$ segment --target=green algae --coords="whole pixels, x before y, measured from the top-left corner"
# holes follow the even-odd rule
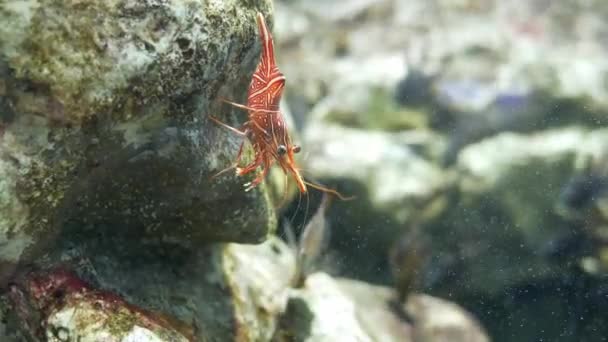
[[[72,124],[46,127],[44,131],[35,131],[34,144],[23,141],[14,150],[27,155],[27,164],[19,164],[19,171],[3,181],[14,183],[14,192],[25,210],[5,224],[12,237],[24,232],[34,242],[27,252],[28,258],[43,251],[68,221],[77,221],[68,228],[82,224],[111,223],[117,226],[135,226],[149,236],[190,241],[233,241],[259,243],[276,229],[276,219],[265,185],[248,194],[241,189],[246,178],[226,177],[213,182],[206,180],[214,171],[212,166],[231,161],[234,137],[226,135],[205,118],[210,111],[219,116],[229,110],[214,103],[221,87],[227,93],[244,93],[259,54],[259,45],[254,17],[256,10],[269,11],[270,1],[208,3],[199,1],[149,1],[140,2],[116,1],[71,2],[49,1],[39,6],[34,1],[0,3],[0,20],[7,19],[12,25],[0,28],[1,59],[12,69],[10,77],[3,79],[11,100],[19,100],[17,121],[28,116],[33,108],[38,118],[57,114]],[[7,130],[17,138],[24,136],[20,125],[12,124]],[[173,204],[161,198],[177,198],[179,190],[188,192]],[[46,106],[54,101],[59,101],[58,114]],[[23,228],[14,226],[15,221],[24,221]],[[110,230],[103,234],[116,234]]]

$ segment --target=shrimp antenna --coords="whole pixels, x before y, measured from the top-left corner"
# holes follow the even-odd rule
[[[328,188],[323,186],[319,184],[309,182],[304,180],[303,183],[311,187],[326,193],[334,195],[343,201],[348,201],[356,199],[356,196],[349,196],[347,197],[343,195],[339,192],[333,189]]]

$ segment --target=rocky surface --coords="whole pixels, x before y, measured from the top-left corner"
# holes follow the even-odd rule
[[[115,338],[144,333],[139,327],[154,331],[154,327],[168,329],[188,340],[197,341],[268,341],[274,332],[278,316],[285,308],[288,284],[294,271],[293,255],[280,240],[272,239],[259,245],[220,244],[208,246],[193,254],[176,246],[144,250],[134,253],[111,247],[116,241],[90,241],[88,245],[74,246],[67,253],[45,257],[44,262],[56,266],[56,258],[63,260],[62,268],[43,268],[26,274],[10,296],[13,309],[8,312],[8,321],[12,322],[11,331],[18,331],[24,334],[43,334],[59,330],[84,339],[111,333]],[[173,341],[180,340],[161,336],[144,341]],[[33,328],[41,325],[47,330],[40,332]],[[89,279],[94,286],[86,284],[80,279]],[[66,273],[65,269],[74,269],[75,275]],[[123,329],[116,331],[116,323]]]
[[[603,333],[600,303],[604,303],[606,259],[606,131],[608,100],[605,30],[608,8],[602,1],[567,1],[556,3],[539,0],[518,4],[496,1],[392,1],[347,0],[337,1],[277,1],[277,35],[282,49],[279,58],[288,80],[286,97],[303,137],[303,167],[315,178],[359,197],[355,203],[337,203],[329,218],[335,233],[329,248],[337,252],[338,274],[396,286],[403,297],[415,289],[450,298],[476,313],[496,341],[601,339]],[[534,323],[540,312],[553,312],[554,326]],[[390,253],[392,273],[388,272],[387,257]],[[571,307],[570,313],[558,307]]]
[[[388,288],[346,279],[334,279],[323,273],[315,273],[308,277],[303,288],[291,290],[286,313],[282,316],[280,328],[276,338],[277,341],[384,341],[451,341],[484,342],[489,341],[484,331],[472,317],[457,306],[425,295],[414,295],[404,304],[397,302],[395,292]]]
[[[528,135],[504,133],[465,148],[459,156],[457,166],[461,174],[454,203],[439,217],[429,224],[426,232],[433,237],[434,262],[438,264],[450,263],[451,278],[462,285],[462,290],[479,295],[497,296],[507,288],[526,283],[533,277],[536,281],[551,279],[563,272],[564,263],[555,261],[550,255],[560,249],[555,244],[571,235],[576,225],[561,215],[558,209],[560,196],[567,181],[578,173],[576,161],[601,153],[608,148],[608,130],[588,130],[577,128],[564,128]],[[449,230],[449,235],[442,235]],[[455,242],[454,235],[459,237]]]
[[[0,173],[0,264],[4,274],[17,262],[30,260],[46,249],[62,231],[75,224],[78,228],[104,223],[99,234],[140,236],[149,240],[168,241],[191,246],[210,241],[261,242],[274,229],[275,219],[264,189],[247,193],[241,192],[245,180],[230,176],[209,180],[210,176],[230,164],[236,152],[238,139],[205,119],[210,112],[232,123],[231,109],[214,101],[220,94],[237,100],[244,95],[260,49],[254,17],[257,10],[269,13],[271,3],[264,1],[249,2],[246,6],[237,1],[219,2],[186,1],[148,2],[120,1],[67,2],[7,1],[0,4],[0,22],[9,23],[0,29],[0,69],[2,126]]]
[[[281,55],[286,73],[298,87],[292,89],[291,100],[304,99],[317,115],[330,117],[333,110],[352,117],[365,118],[374,104],[374,94],[395,94],[401,103],[408,104],[400,112],[422,107],[430,116],[429,105],[448,107],[450,114],[485,120],[483,109],[508,96],[547,94],[544,106],[557,99],[590,99],[592,104],[578,119],[601,119],[592,107],[605,109],[606,87],[600,79],[607,69],[604,60],[605,47],[601,38],[605,29],[601,23],[608,13],[602,1],[581,2],[574,0],[557,5],[538,0],[521,5],[494,1],[470,1],[433,3],[422,1],[403,2],[390,0],[376,1],[351,0],[338,4],[319,1],[278,2],[278,35],[286,46]],[[382,115],[380,119],[409,120],[416,115],[410,114],[408,119],[403,114],[398,118]],[[385,126],[395,130],[400,127],[394,124]]]
[[[190,339],[188,334],[170,337],[149,324],[141,330],[130,323],[147,319],[147,311],[172,318],[193,330],[194,340],[263,339],[273,331],[273,320],[282,303],[275,293],[288,282],[290,262],[283,261],[280,246],[262,245],[252,250],[240,245],[211,244],[219,242],[263,243],[276,228],[275,214],[265,187],[245,194],[241,185],[247,180],[229,176],[211,180],[210,176],[232,163],[240,140],[207,120],[209,112],[236,126],[244,117],[215,100],[220,96],[241,100],[260,52],[255,16],[257,10],[272,18],[270,1],[238,2],[175,1],[64,2],[10,1],[0,4],[0,36],[0,288],[2,292],[28,264],[46,271],[46,280],[60,277],[54,267],[62,266],[90,285],[66,290],[66,299],[45,295],[32,301],[51,301],[55,311],[31,304],[30,291],[18,292],[29,300],[16,302],[7,310],[7,295],[3,293],[1,340],[19,331],[34,340],[63,340],[66,334],[97,342],[101,334],[109,338],[112,322],[125,317],[128,323],[120,338],[155,341]],[[251,269],[242,265],[252,258],[259,267]],[[96,305],[99,295],[108,300],[108,307]]]
[[[320,179],[331,182],[337,180],[338,190],[348,194],[354,194],[358,197],[355,201],[343,202],[336,201],[332,213],[335,221],[334,230],[339,238],[334,238],[334,246],[344,253],[344,258],[358,267],[351,269],[345,268],[346,275],[374,279],[384,276],[388,277],[388,268],[380,266],[386,263],[386,250],[403,230],[402,226],[431,217],[441,210],[445,204],[443,193],[453,183],[452,175],[432,163],[429,159],[439,154],[442,148],[442,138],[430,132],[369,132],[361,129],[351,128],[335,125],[310,124],[305,132],[306,149],[311,154],[305,161],[308,171]],[[363,254],[352,248],[352,241],[358,241],[365,244],[370,249],[378,252]],[[380,217],[381,224],[377,224]]]
[[[603,293],[602,252],[605,248],[601,210],[601,182],[594,186],[598,193],[590,193],[583,188],[572,189],[571,180],[589,177],[586,164],[602,155],[608,149],[606,128],[592,130],[573,127],[549,130],[533,134],[504,133],[465,148],[460,155],[457,164],[462,173],[453,205],[435,220],[428,222],[425,230],[432,240],[431,248],[433,252],[423,276],[429,281],[425,285],[444,295],[454,294],[455,288],[449,284],[463,284],[455,291],[464,298],[486,297],[493,303],[508,300],[511,304],[506,309],[499,305],[497,310],[513,321],[524,320],[538,310],[565,302],[576,302],[572,311],[555,311],[555,320],[567,322],[562,329],[530,325],[511,334],[510,339],[531,339],[541,335],[558,340],[577,337],[594,339],[592,329],[598,329],[597,297]],[[527,311],[519,309],[525,302],[527,291],[542,298]],[[580,208],[578,217],[565,214],[565,207]],[[576,324],[575,313],[586,317]],[[510,307],[516,310],[512,316],[505,312]]]
[[[494,340],[595,340],[607,334],[602,308],[606,303],[608,259],[608,131],[608,100],[605,25],[608,9],[602,1],[565,1],[555,4],[540,0],[519,4],[495,1],[275,1],[120,1],[108,2],[4,1],[0,8],[0,82],[0,340],[99,340],[99,334],[118,340],[290,341],[488,341],[483,324]],[[340,277],[301,271],[297,257],[273,233],[276,227],[275,209],[297,195],[293,187],[285,187],[280,170],[272,172],[267,185],[248,193],[241,190],[245,180],[231,175],[208,179],[233,161],[240,140],[206,119],[210,113],[237,127],[245,115],[215,100],[221,95],[241,103],[260,49],[254,17],[256,11],[264,12],[275,35],[280,68],[288,78],[283,107],[296,141],[302,141],[301,165],[307,177],[357,197],[357,201],[334,202],[327,218],[332,230],[329,265]],[[300,198],[279,215],[302,218],[316,199]],[[304,275],[303,286],[291,289],[296,274]],[[457,305],[419,292],[453,299]],[[552,324],[537,320],[550,312]],[[396,289],[361,282],[392,284]]]
[[[455,341],[486,342],[490,340],[485,331],[471,315],[460,307],[450,302],[426,295],[415,295],[410,298],[405,305],[405,309],[415,323],[414,335],[413,340],[418,341],[440,342]]]
[[[194,341],[193,332],[180,332],[176,325],[161,317],[134,307],[114,294],[96,290],[66,270],[54,269],[26,275],[16,283],[11,285],[9,294],[13,311],[20,321],[23,339],[54,341],[78,340],[83,341],[135,341],[139,340],[152,341]]]
[[[279,315],[285,311],[288,297],[288,290],[295,272],[295,262],[293,254],[283,242],[277,238],[273,238],[259,246],[251,246],[231,244],[226,247],[223,252],[223,268],[232,292],[237,328],[236,339],[240,341],[269,341],[277,328]]]
[[[198,253],[190,254],[180,248],[144,250],[134,253],[110,247],[116,242],[90,241],[89,245],[73,246],[61,255],[51,255],[40,260],[39,265],[19,274],[11,285],[9,293],[0,302],[10,304],[3,320],[8,325],[2,336],[8,341],[64,341],[67,337],[86,341],[191,341],[363,341],[489,341],[485,333],[473,317],[457,305],[417,293],[400,304],[395,291],[389,288],[342,278],[333,278],[324,273],[314,273],[308,276],[302,288],[291,288],[296,264],[293,251],[276,237],[258,245],[217,244],[204,247]],[[64,260],[61,267],[44,268],[43,264],[58,265],[56,259]]]

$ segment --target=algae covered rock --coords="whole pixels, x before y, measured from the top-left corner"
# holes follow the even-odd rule
[[[226,244],[211,244],[194,253],[178,246],[159,245],[152,249],[133,243],[129,250],[115,241],[90,241],[65,248],[63,253],[47,256],[39,261],[35,269],[16,279],[13,291],[8,294],[13,308],[7,312],[10,333],[35,334],[58,333],[84,337],[101,336],[109,331],[122,336],[145,336],[144,341],[179,341],[183,339],[190,341],[268,341],[275,331],[279,314],[285,310],[288,285],[294,272],[293,256],[279,239],[274,238],[258,245]],[[45,328],[42,332],[36,329],[42,323]],[[160,338],[149,337],[155,334]]]
[[[248,193],[241,191],[245,180],[230,176],[209,180],[211,176],[231,163],[238,147],[238,139],[206,119],[210,112],[233,125],[232,110],[216,101],[220,93],[238,101],[244,94],[260,52],[255,19],[256,11],[269,13],[270,3],[262,0],[243,3],[236,1],[209,2],[201,1],[123,1],[106,2],[5,1],[0,4],[0,49],[0,115],[3,133],[0,142],[0,262],[3,274],[18,261],[28,260],[48,249],[63,230],[95,229],[98,234],[138,236],[148,241],[172,241],[189,247],[212,241],[262,242],[275,227],[275,217],[264,188]]]
[[[111,108],[137,94],[137,102],[146,102],[152,98],[159,100],[172,96],[186,96],[202,88],[216,88],[222,85],[226,78],[232,79],[246,75],[230,75],[252,61],[255,38],[255,10],[268,9],[269,3],[263,1],[253,2],[243,6],[237,1],[226,1],[210,4],[200,1],[123,1],[58,2],[54,1],[4,1],[0,11],[0,18],[4,24],[0,32],[3,58],[18,79],[25,79],[47,89],[54,101],[59,102],[67,118],[77,118],[97,113],[105,104]]]
[[[0,297],[0,340],[10,342],[19,342],[18,337],[13,333],[9,332],[7,328],[8,312],[9,309],[8,298]]]
[[[12,308],[20,326],[23,339],[35,341],[41,340],[55,342],[75,340],[82,341],[105,341],[111,342],[128,341],[181,342],[195,341],[191,331],[181,331],[178,325],[159,315],[134,307],[114,294],[94,289],[88,284],[66,270],[54,269],[37,273],[24,275],[19,281],[11,286],[9,296],[12,303]]]

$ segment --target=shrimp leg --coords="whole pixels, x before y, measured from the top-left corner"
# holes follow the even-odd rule
[[[226,124],[213,116],[209,115],[209,118],[216,123],[227,129],[228,129],[237,134],[241,136],[247,136],[250,132],[247,128],[243,131]],[[245,125],[249,124],[247,123],[252,123],[261,131],[268,137],[270,137],[270,134],[256,122],[254,121],[248,121]]]
[[[253,189],[259,185],[265,178],[269,171],[269,167],[264,167],[259,175],[253,180],[244,184],[245,188],[246,193],[247,192]]]
[[[245,142],[244,140],[240,145],[237,155],[233,164],[230,166],[220,171],[214,175],[209,178],[213,179],[231,170],[237,168],[238,170],[238,165],[240,162],[242,155]]]
[[[239,135],[244,137],[247,136],[247,135],[248,132],[246,128],[245,131],[240,130],[231,126],[227,124],[226,124],[213,116],[209,115],[209,118],[216,123],[221,126]]]
[[[237,108],[253,111],[257,112],[273,114],[280,113],[280,111],[278,110],[272,110],[259,108],[255,108],[237,103],[231,101],[224,98],[220,98],[221,101],[231,105]]]
[[[254,161],[248,165],[242,168],[237,167],[236,170],[238,176],[242,176],[254,171],[263,163],[259,160],[256,160]]]
[[[245,191],[249,191],[258,186],[266,177],[273,163],[273,162],[267,159],[260,162],[264,164],[262,170],[258,176],[253,180],[244,184],[245,188]]]

